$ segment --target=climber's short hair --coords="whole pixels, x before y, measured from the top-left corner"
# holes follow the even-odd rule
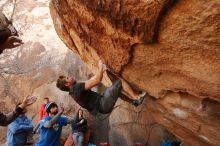
[[[67,81],[66,80],[66,76],[62,75],[58,77],[60,78],[57,79],[57,85],[56,83],[57,88],[58,88],[63,91],[69,91],[69,89],[66,85]]]

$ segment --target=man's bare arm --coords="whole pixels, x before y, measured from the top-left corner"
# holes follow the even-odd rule
[[[97,73],[90,79],[85,82],[85,90],[88,90],[94,87],[100,83],[103,77],[103,73],[106,69],[105,65],[100,61],[99,62],[99,69]]]
[[[15,111],[14,111],[12,112],[11,112],[7,114],[0,113],[0,126],[7,126],[8,125],[16,119],[19,115],[19,113]]]
[[[74,118],[68,118],[67,124],[72,124],[74,122]]]
[[[43,126],[46,128],[50,128],[54,125],[52,124],[56,124],[55,123],[62,114],[62,112],[58,112],[51,120],[45,122],[45,124]]]
[[[37,97],[33,96],[28,96],[26,97],[25,97],[22,103],[22,104],[19,105],[14,111],[7,114],[4,114],[0,112],[0,126],[6,126],[15,120],[23,111],[23,109],[24,109],[28,106],[32,105],[35,101],[36,103]]]

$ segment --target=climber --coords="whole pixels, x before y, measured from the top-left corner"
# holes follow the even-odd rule
[[[117,100],[121,93],[126,94],[127,98],[131,99],[133,105],[137,106],[143,103],[146,93],[147,92],[143,92],[140,95],[134,92],[132,88],[130,87],[126,81],[120,78],[114,82],[112,86],[106,89],[106,90],[103,95],[100,94],[96,92],[89,90],[94,87],[100,83],[103,77],[103,73],[107,70],[106,66],[100,61],[99,62],[99,70],[91,79],[87,80],[84,82],[78,82],[74,79],[70,77],[62,76],[59,77],[56,84],[59,89],[63,91],[69,92],[69,93],[76,102],[82,107],[88,110],[91,114],[96,115],[99,111],[99,113],[106,114],[111,113]]]
[[[0,112],[0,126],[6,126],[15,120],[19,115],[23,113],[23,110],[27,107],[31,105],[35,102],[36,102],[37,98],[38,97],[32,96],[27,96],[20,105],[16,107],[15,111],[11,112],[7,114],[4,114]]]
[[[58,107],[56,103],[54,102],[49,102],[45,107],[45,108],[49,115],[41,120],[41,122],[40,129],[41,127],[40,133],[40,137],[39,142],[35,145],[38,146],[60,146],[60,140],[62,129],[62,127],[67,125],[68,124],[72,124],[74,120],[75,119],[68,118],[65,116],[61,116],[64,111],[64,109],[65,108],[61,107],[61,111],[58,110]]]
[[[23,45],[23,41],[18,37],[16,32],[14,31],[16,31],[13,26],[10,25],[7,27],[0,26],[0,55],[3,51],[3,50],[7,49],[11,49],[21,45],[22,43]]]

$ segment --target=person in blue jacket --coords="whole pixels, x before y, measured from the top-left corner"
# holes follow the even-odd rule
[[[45,107],[47,113],[48,111],[49,115],[41,120],[40,127],[40,139],[36,146],[60,146],[60,140],[62,129],[62,127],[68,125],[66,124],[71,124],[73,123],[73,119],[65,117],[66,116],[61,116],[64,111],[64,109],[65,108],[61,107],[61,111],[58,110],[58,107],[56,103],[54,102],[49,102]]]
[[[26,111],[24,110],[22,114],[17,117],[11,124],[10,123],[8,127],[7,138],[7,146],[25,146],[27,143],[27,139],[29,135],[30,134],[31,134],[33,130],[33,127],[32,120],[25,115]]]

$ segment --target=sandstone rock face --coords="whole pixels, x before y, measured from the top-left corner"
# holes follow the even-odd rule
[[[114,113],[109,117],[110,126],[121,123],[133,123],[137,124],[126,133],[126,128],[110,128],[110,132],[111,140],[113,145],[121,145],[116,141],[130,141],[125,145],[132,145],[136,140],[145,143],[146,136],[143,131],[138,135],[136,134],[139,129],[144,129],[140,125],[146,126],[149,120],[148,114],[152,117],[152,122],[159,124],[171,132],[178,138],[183,141],[185,145],[219,145],[220,141],[219,131],[220,129],[220,102],[220,52],[219,48],[220,44],[220,0],[194,0],[190,1],[182,0],[176,1],[170,0],[91,0],[51,0],[50,8],[56,31],[65,44],[72,50],[80,56],[83,61],[87,64],[91,71],[96,72],[97,63],[99,59],[103,60],[112,71],[127,80],[134,88],[145,90],[153,97],[148,99],[145,103],[146,107],[139,107],[139,109],[134,109],[135,112],[140,112],[144,120],[139,119],[135,122],[135,117],[132,113],[128,113],[121,107],[117,108],[120,112]],[[123,104],[131,109],[130,105],[120,101]],[[123,114],[124,118],[120,119],[120,114]],[[119,138],[122,132],[121,139]],[[108,81],[107,77],[104,78]],[[106,85],[110,84],[105,82]]]

